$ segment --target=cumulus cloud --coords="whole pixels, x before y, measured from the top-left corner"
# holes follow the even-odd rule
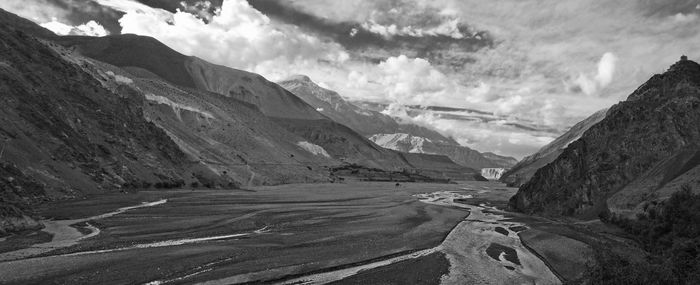
[[[122,33],[130,33],[154,37],[174,49],[184,54],[197,56],[206,60],[231,67],[255,71],[256,67],[274,63],[280,68],[301,61],[308,60],[312,61],[323,60],[334,62],[342,62],[349,56],[334,44],[320,41],[319,39],[301,32],[294,27],[272,25],[269,18],[253,8],[244,0],[230,0],[224,1],[218,14],[212,16],[208,23],[193,14],[182,11],[171,13],[164,10],[151,8],[136,2],[130,1],[98,0],[101,4],[110,6],[126,13],[119,21],[122,27]]]
[[[60,22],[55,18],[53,18],[52,21],[40,24],[43,27],[59,35],[74,35],[89,36],[100,37],[105,36],[110,34],[103,26],[98,23],[94,21],[90,21],[86,23],[75,26],[68,25]]]
[[[29,1],[21,0],[2,0],[0,3],[0,8],[11,12],[40,24],[47,24],[51,27],[60,31],[69,30],[61,26],[63,25],[81,28],[91,34],[107,34],[120,33],[120,28],[116,20],[122,15],[119,12],[89,0],[33,0]],[[91,22],[99,23],[100,28],[96,28]],[[79,27],[82,25],[90,25],[87,27]],[[100,32],[104,29],[105,33]]]
[[[612,52],[606,52],[601,58],[597,66],[597,73],[592,77],[582,73],[574,80],[575,84],[587,95],[592,95],[598,93],[602,89],[608,86],[612,82],[615,71],[616,63],[618,59]]]
[[[380,78],[380,84],[386,87],[387,95],[392,99],[403,103],[424,104],[428,102],[434,103],[438,102],[451,92],[453,88],[445,75],[431,66],[427,60],[419,58],[410,59],[404,55],[396,57],[391,57],[377,66],[383,74]]]

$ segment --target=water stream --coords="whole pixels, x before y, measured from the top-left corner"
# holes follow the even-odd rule
[[[91,221],[110,217],[132,210],[140,208],[157,206],[166,203],[168,199],[163,199],[152,202],[145,202],[138,205],[120,208],[114,211],[90,217],[80,219],[64,220],[44,220],[40,221],[44,226],[43,231],[52,235],[52,240],[48,242],[33,245],[30,247],[0,254],[0,262],[27,258],[58,249],[72,246],[76,244],[81,240],[96,236],[100,233],[100,230],[89,223]],[[91,232],[85,235],[76,228],[70,225],[86,222],[88,228]]]
[[[525,225],[519,223],[502,221],[504,216],[491,213],[485,210],[492,209],[483,205],[477,206],[454,202],[458,199],[469,199],[473,196],[451,191],[438,192],[414,195],[423,203],[468,209],[470,213],[468,217],[454,228],[440,245],[436,247],[380,261],[344,269],[305,276],[285,281],[278,284],[324,284],[344,279],[365,270],[376,268],[411,259],[419,258],[435,252],[441,252],[445,254],[450,263],[449,273],[441,278],[441,284],[560,284],[561,282],[539,258],[523,246],[516,232],[509,229],[513,227]],[[496,231],[497,227],[501,228],[500,233]],[[487,251],[491,251],[491,256]]]

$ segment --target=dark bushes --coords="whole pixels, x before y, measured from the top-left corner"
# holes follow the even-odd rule
[[[596,253],[598,265],[589,267],[588,277],[593,284],[697,284],[700,280],[700,195],[693,194],[689,185],[684,185],[681,191],[675,193],[663,203],[649,205],[644,214],[638,215],[637,221],[614,215],[608,215],[606,221],[619,226],[634,237],[650,255],[644,261],[632,262],[609,251],[601,250]]]

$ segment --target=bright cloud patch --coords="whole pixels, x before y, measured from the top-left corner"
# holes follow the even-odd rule
[[[602,57],[598,63],[598,67],[597,74],[592,78],[584,74],[580,74],[578,78],[574,82],[579,86],[582,91],[588,95],[592,95],[598,93],[602,89],[608,86],[613,80],[617,58],[614,54],[607,52]]]
[[[100,37],[104,36],[109,35],[105,28],[98,23],[94,21],[90,21],[86,23],[76,26],[71,26],[60,22],[55,18],[53,18],[52,21],[45,23],[39,25],[59,35],[72,35],[91,36]]]
[[[392,57],[381,63],[378,66],[383,76],[379,77],[379,83],[385,87],[390,98],[397,102],[413,104],[437,103],[455,88],[444,74],[432,67],[428,61],[419,58],[411,59],[402,55],[398,57]]]
[[[459,26],[460,22],[460,18],[455,18],[453,19],[447,20],[434,27],[420,27],[408,26],[400,27],[395,24],[385,25],[379,24],[371,20],[362,24],[362,27],[369,31],[383,36],[389,38],[396,35],[417,37],[432,36],[436,36],[441,35],[450,37],[454,39],[461,39],[467,37]]]
[[[98,0],[126,13],[119,21],[122,27],[122,33],[130,33],[154,37],[183,54],[194,55],[212,62],[246,70],[256,70],[256,66],[272,63],[283,66],[310,60],[322,60],[341,62],[347,59],[347,54],[333,45],[306,34],[293,27],[280,27],[272,25],[269,18],[254,9],[245,0],[230,0],[224,1],[218,15],[213,15],[208,23],[190,13],[179,11],[173,14],[136,3]]]

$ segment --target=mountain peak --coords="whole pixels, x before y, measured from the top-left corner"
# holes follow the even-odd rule
[[[296,81],[308,83],[313,83],[313,81],[308,76],[300,74],[296,74],[289,77],[282,81]]]
[[[688,59],[688,57],[684,55],[682,55],[679,61],[678,61],[671,66],[668,71],[670,72],[677,71],[682,71],[691,72],[691,74],[698,75],[699,72],[700,74],[700,64],[694,61]]]
[[[694,61],[689,60],[687,56],[683,55],[680,60],[671,65],[667,71],[662,74],[657,74],[651,77],[648,81],[643,84],[628,97],[627,101],[633,101],[645,98],[650,99],[655,98],[658,100],[665,100],[667,94],[675,94],[671,89],[676,88],[677,84],[684,82],[696,85],[700,85],[700,64]]]

